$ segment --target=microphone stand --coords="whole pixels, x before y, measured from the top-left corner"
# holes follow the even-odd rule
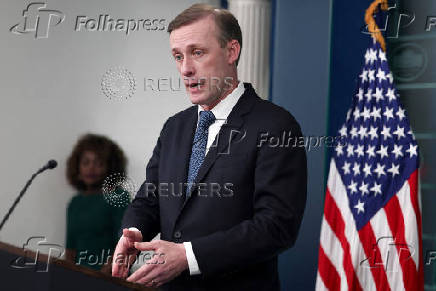
[[[9,209],[7,213],[4,217],[0,225],[0,232],[3,227],[5,223],[9,218],[10,214],[11,214],[30,185],[36,176],[48,169],[52,169],[56,167],[57,166],[57,162],[53,160],[50,160],[44,167],[40,168],[37,172],[33,174],[24,187],[21,191],[19,195],[15,200],[13,204]]]

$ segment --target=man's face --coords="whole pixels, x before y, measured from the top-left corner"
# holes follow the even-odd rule
[[[217,38],[219,31],[212,16],[208,16],[193,23],[181,27],[172,31],[170,35],[170,45],[179,71],[184,81],[186,89],[192,103],[201,105],[214,106],[225,93],[231,88],[230,79],[232,75],[233,61],[230,56],[227,47],[222,48],[219,43]]]

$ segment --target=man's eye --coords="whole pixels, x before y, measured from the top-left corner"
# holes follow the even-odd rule
[[[174,59],[177,61],[181,61],[182,60],[182,56],[180,55],[174,55]]]
[[[196,56],[200,56],[204,53],[200,50],[196,50],[192,53]]]

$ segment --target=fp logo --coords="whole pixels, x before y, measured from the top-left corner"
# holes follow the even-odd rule
[[[19,34],[34,33],[34,37],[37,39],[43,38],[47,38],[49,31],[50,27],[55,26],[59,24],[65,20],[65,16],[61,11],[45,9],[47,5],[46,3],[35,2],[29,4],[25,10],[23,10],[23,18],[21,22],[11,27],[10,30],[12,33]]]
[[[384,26],[379,28],[382,33],[386,32],[386,38],[399,38],[399,32],[401,28],[405,28],[409,26],[413,23],[415,19],[415,15],[413,12],[403,11],[398,8],[396,4],[394,6],[390,6],[388,9],[385,21]],[[368,34],[372,34],[368,30],[367,24],[363,29],[361,33]]]
[[[410,259],[414,256],[415,252],[415,248],[412,246],[405,243],[397,243],[393,237],[382,237],[377,240],[376,244],[374,244],[371,256],[367,258],[360,262],[360,266],[368,268],[383,268],[387,272],[398,272],[400,264],[405,261]]]
[[[24,245],[23,243],[24,257],[18,257],[10,263],[10,267],[17,269],[33,269],[37,272],[48,272],[49,265],[52,258],[59,259],[64,254],[65,250],[61,245],[50,243],[47,241],[45,237],[39,236],[30,237]],[[45,262],[42,260],[41,251],[47,253]],[[29,253],[34,252],[34,257],[31,257]]]

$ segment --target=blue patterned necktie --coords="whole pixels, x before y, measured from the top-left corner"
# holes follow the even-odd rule
[[[202,164],[204,160],[206,148],[208,137],[208,129],[210,125],[214,123],[215,119],[214,114],[210,111],[200,111],[200,115],[198,125],[194,137],[189,166],[188,175],[187,195],[190,195],[190,190],[195,179]]]

